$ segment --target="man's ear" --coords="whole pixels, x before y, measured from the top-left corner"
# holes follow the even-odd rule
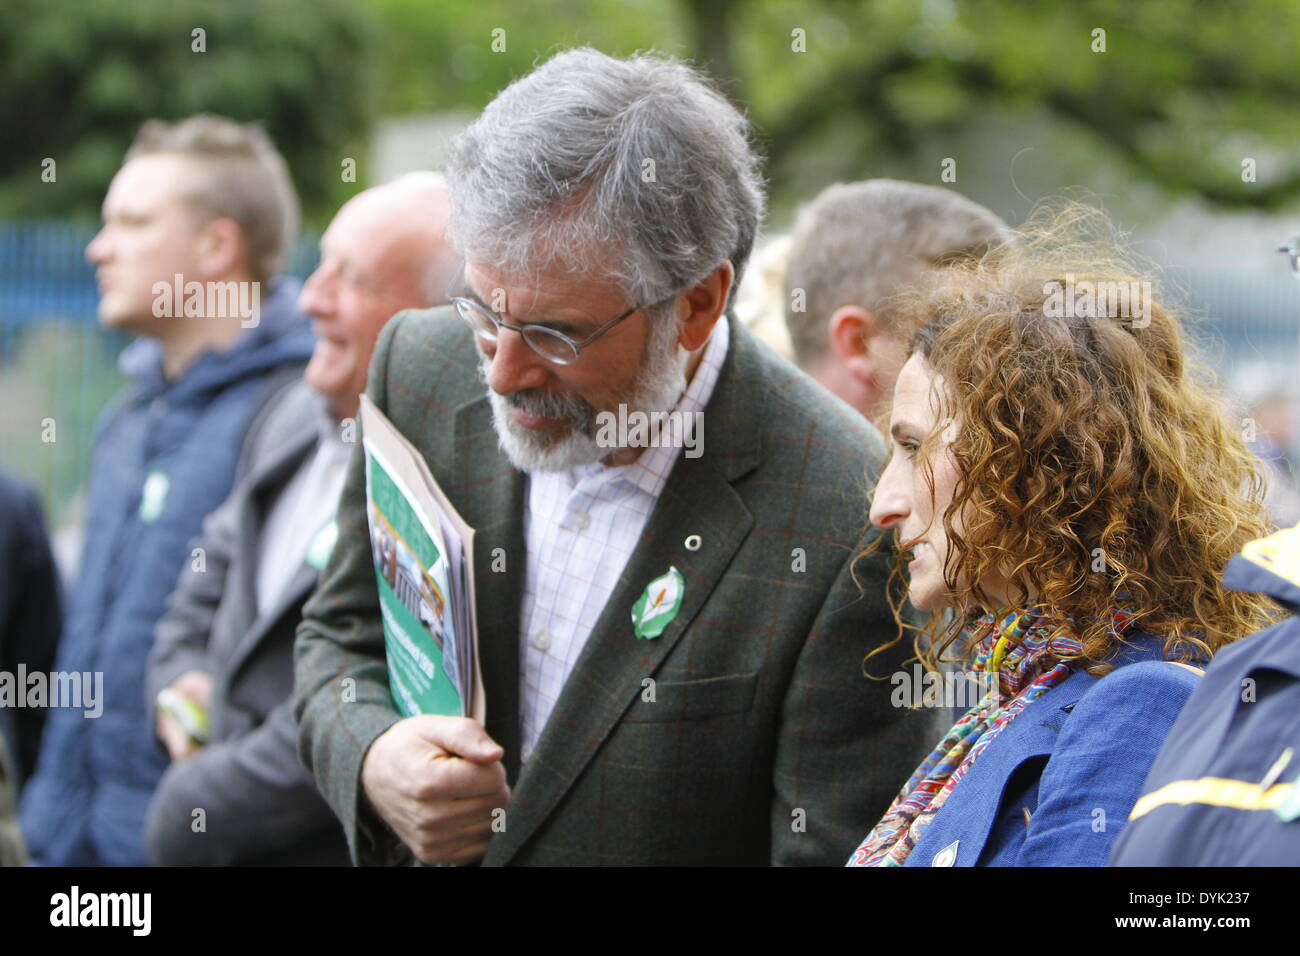
[[[679,299],[678,319],[680,324],[679,343],[686,351],[693,352],[704,344],[718,319],[723,315],[735,274],[732,264],[728,260],[718,267],[714,272],[686,291]],[[681,302],[685,302],[685,315],[683,309]]]
[[[196,243],[198,270],[206,281],[235,272],[247,271],[246,245],[242,229],[233,219],[223,217],[214,219],[200,227]]]
[[[831,354],[860,381],[869,381],[874,372],[871,344],[884,331],[872,313],[858,305],[846,305],[837,308],[830,318],[827,327]]]

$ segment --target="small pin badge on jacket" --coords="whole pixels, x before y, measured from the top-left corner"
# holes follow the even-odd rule
[[[155,469],[149,472],[143,485],[138,513],[140,520],[147,524],[157,521],[164,509],[170,486],[169,476],[163,471]]]
[[[632,608],[631,615],[635,636],[639,639],[652,639],[658,637],[679,612],[684,594],[684,580],[682,574],[672,565],[667,573],[653,579]]]
[[[938,852],[933,858],[931,864],[932,867],[951,867],[955,866],[960,840],[956,840]]]
[[[310,540],[305,557],[306,563],[315,570],[319,572],[323,570],[331,554],[338,537],[338,528],[335,520],[330,520]]]

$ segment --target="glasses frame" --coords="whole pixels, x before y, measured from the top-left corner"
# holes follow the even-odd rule
[[[604,334],[637,311],[658,306],[676,298],[676,293],[650,305],[636,305],[606,322],[582,340],[576,340],[565,334],[545,325],[535,324],[520,326],[508,322],[494,311],[476,300],[456,295],[452,292],[462,281],[466,265],[463,261],[447,290],[446,297],[456,308],[458,313],[475,334],[493,343],[498,342],[500,329],[504,328],[518,333],[526,344],[541,358],[556,365],[567,366],[578,362],[583,350]],[[542,335],[564,343],[573,352],[573,358],[567,359],[545,354],[530,336]],[[465,309],[491,320],[496,333],[489,339],[486,330],[465,313]]]

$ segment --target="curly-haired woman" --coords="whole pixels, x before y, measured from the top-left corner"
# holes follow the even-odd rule
[[[948,270],[898,304],[897,316],[913,331],[909,358],[898,377],[888,424],[893,454],[873,494],[870,521],[897,534],[900,555],[893,582],[907,576],[907,596],[931,621],[916,633],[917,652],[931,669],[942,659],[964,661],[989,691],[939,742],[850,860],[850,865],[1102,865],[1170,726],[1197,682],[1196,670],[1222,646],[1271,622],[1277,613],[1259,596],[1228,591],[1218,581],[1229,557],[1266,528],[1258,475],[1247,448],[1226,421],[1216,393],[1191,364],[1181,322],[1109,241],[1087,240],[1105,220],[1085,207],[1071,206],[982,262]]]

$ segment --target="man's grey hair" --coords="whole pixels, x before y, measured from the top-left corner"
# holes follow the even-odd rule
[[[452,144],[446,171],[452,198],[451,238],[464,257],[510,273],[552,267],[590,274],[594,269],[619,281],[630,300],[644,307],[696,284],[728,260],[736,272],[733,293],[751,252],[764,210],[763,185],[746,118],[698,72],[681,62],[654,54],[615,59],[588,47],[562,52],[503,90]]]
[[[820,360],[828,347],[827,320],[841,306],[856,305],[870,312],[887,328],[890,322],[888,299],[930,270],[966,258],[978,258],[1012,237],[1006,223],[991,211],[953,191],[941,187],[884,179],[829,186],[799,213],[793,232],[785,279],[785,314],[797,362],[805,367]]]

